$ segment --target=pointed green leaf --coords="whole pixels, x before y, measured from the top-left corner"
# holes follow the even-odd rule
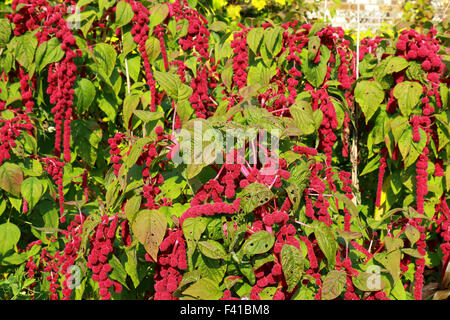
[[[331,269],[335,265],[336,253],[338,248],[338,244],[337,244],[335,235],[331,229],[323,222],[316,220],[313,222],[314,232],[320,248],[324,254],[327,259],[328,263]]]
[[[244,243],[241,249],[244,254],[250,255],[261,254],[266,252],[270,250],[274,244],[275,240],[274,236],[270,233],[264,230],[256,232],[249,237]]]
[[[165,4],[158,4],[151,10],[150,17],[150,28],[154,27],[161,23],[165,20],[169,13],[169,9],[168,5],[164,3]]]
[[[193,92],[192,88],[182,83],[178,75],[172,73],[166,72],[155,71],[154,76],[158,83],[167,94],[171,97],[177,101],[180,101],[189,99]]]
[[[216,300],[220,299],[223,295],[222,291],[219,287],[212,279],[202,278],[183,291],[183,295],[187,295],[200,300]]]
[[[161,47],[160,43],[158,39],[154,37],[149,37],[145,43],[145,50],[148,56],[149,62],[150,63],[152,64],[159,56],[161,52]]]
[[[20,187],[21,189],[21,193],[25,200],[27,201],[30,212],[41,198],[43,194],[44,190],[42,183],[38,178],[34,177],[30,177],[25,180],[22,183]]]
[[[17,165],[9,162],[5,162],[0,168],[0,188],[16,196],[20,196],[21,185],[23,181],[23,173],[21,168]]]
[[[252,212],[256,208],[266,203],[272,199],[274,195],[270,189],[266,186],[262,184],[258,183],[252,183],[244,188],[242,192],[240,206],[245,212]]]
[[[204,241],[200,241],[198,244],[198,247],[201,253],[208,257],[212,259],[225,259],[227,258],[227,254],[225,250],[222,245],[218,242],[213,240],[208,240]]]
[[[18,242],[20,238],[21,234],[20,230],[18,226],[12,223],[8,222],[5,223],[0,225],[0,256],[3,255],[14,248],[14,247]]]
[[[398,104],[401,112],[404,116],[409,116],[417,105],[423,92],[420,84],[416,82],[405,81],[397,84],[394,88],[393,93],[394,97],[398,100]]]
[[[300,251],[297,247],[288,244],[284,244],[282,248],[280,256],[281,260],[281,264],[285,280],[288,285],[287,292],[292,292],[299,282],[302,276],[304,265],[304,259]]]
[[[258,49],[264,34],[264,29],[260,27],[256,27],[258,28],[252,28],[248,33],[246,38],[247,42],[247,44],[251,50],[252,50],[255,55],[258,53]]]
[[[74,104],[76,108],[79,113],[83,113],[90,110],[89,108],[94,100],[96,95],[96,89],[92,82],[85,78],[83,78],[76,81],[74,89]]]
[[[356,85],[355,90],[355,99],[360,106],[365,116],[366,122],[367,123],[375,113],[384,99],[384,92],[382,87],[377,81],[373,81],[363,80]]]
[[[157,259],[158,252],[159,250],[159,246],[164,238],[166,231],[167,226],[167,222],[165,214],[160,212],[156,210],[144,210],[137,216],[132,225],[132,230],[136,237],[144,246],[147,252],[152,258],[155,262]]]
[[[347,276],[345,271],[331,270],[326,276],[323,282],[322,291],[322,300],[332,300],[338,297],[342,293],[346,283]]]
[[[127,24],[131,21],[134,16],[134,13],[130,4],[125,1],[121,1],[117,4],[115,12],[115,23],[117,28],[119,28]]]
[[[410,242],[412,247],[420,238],[420,233],[417,228],[409,224],[408,224],[405,229],[405,234]]]

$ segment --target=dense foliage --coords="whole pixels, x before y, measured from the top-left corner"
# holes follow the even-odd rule
[[[312,25],[292,19],[280,24],[252,19],[232,25],[184,0],[162,3],[131,0],[80,1],[13,0],[10,13],[0,20],[0,189],[0,299],[316,299],[446,299],[450,292],[450,215],[447,196],[450,188],[448,83],[449,29],[446,23],[422,31],[394,30],[396,38],[378,37],[361,40],[358,53],[354,41],[341,29],[319,22]]]

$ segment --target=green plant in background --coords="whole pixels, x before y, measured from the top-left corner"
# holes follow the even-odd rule
[[[415,25],[419,26],[424,23],[433,19],[434,15],[434,9],[431,3],[431,0],[414,0],[412,1],[405,1],[403,5],[403,9],[404,11],[402,15],[402,20],[406,22],[410,22]]]

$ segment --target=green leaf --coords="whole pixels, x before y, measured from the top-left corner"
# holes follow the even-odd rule
[[[450,139],[450,125],[449,127],[450,119],[450,115],[449,111],[445,111],[447,112],[438,113],[434,114],[435,117],[437,121],[435,121],[437,128],[438,139],[439,141],[438,151],[440,151],[449,143]],[[444,96],[441,96],[442,102],[443,100],[443,105],[447,105],[445,104],[444,103]]]
[[[201,253],[208,257],[212,259],[223,259],[223,260],[227,258],[227,254],[225,250],[222,245],[218,242],[213,240],[207,240],[205,241],[201,241],[198,243],[198,247]]]
[[[346,280],[347,276],[345,271],[331,270],[326,276],[323,282],[322,291],[322,300],[332,300],[338,297],[342,293],[344,288],[346,284]]]
[[[315,35],[316,33],[324,28],[328,25],[326,22],[322,21],[316,21],[312,26],[312,27],[309,32],[308,37]]]
[[[425,257],[421,254],[420,254],[418,250],[410,248],[405,248],[401,250],[404,253],[408,255],[419,259],[423,258]]]
[[[165,20],[169,13],[169,7],[165,4],[158,4],[151,10],[150,17],[150,28],[151,28],[161,23]]]
[[[298,284],[302,276],[304,265],[304,259],[301,253],[298,248],[292,245],[284,244],[282,248],[280,256],[281,260],[281,264],[285,280],[288,285],[287,292],[291,292]]]
[[[11,70],[15,61],[11,52],[10,51],[6,51],[5,53],[4,51],[0,57],[0,69],[2,69],[6,72],[4,73],[9,73]],[[4,100],[6,99],[1,99]]]
[[[146,270],[142,270],[147,268],[141,265],[137,263],[136,249],[135,246],[131,246],[133,247],[127,247],[125,250],[127,256],[127,260],[124,265],[126,273],[129,275],[132,281],[135,288],[137,288],[145,276],[146,274]]]
[[[140,96],[137,94],[130,94],[125,97],[123,104],[123,118],[125,126],[126,127],[128,128],[129,121],[134,112],[139,104],[140,100]]]
[[[232,66],[230,66],[223,69],[221,75],[221,80],[228,90],[231,90],[232,81],[233,75],[233,71]]]
[[[405,234],[410,242],[412,247],[420,238],[420,233],[417,228],[409,224],[408,224],[405,229]]]
[[[406,74],[409,80],[417,80],[426,85],[427,83],[426,74],[421,65],[421,64],[418,63],[414,61],[410,61],[408,69],[406,70]]]
[[[407,117],[404,117],[400,115],[396,115],[396,117],[390,121],[390,127],[394,140],[395,143],[400,145],[399,141],[402,135],[408,127],[409,128],[410,128],[409,121]],[[411,137],[412,140],[412,135]],[[412,134],[412,130],[411,133]]]
[[[127,284],[126,283],[127,273],[120,260],[114,255],[108,260],[110,261],[108,261],[112,268],[112,270],[110,274],[109,273],[110,278],[117,281],[123,285],[124,286],[128,288]]]
[[[183,274],[183,276],[179,284],[178,289],[173,293],[179,293],[180,291],[181,290],[188,285],[197,281],[201,278],[201,274],[199,270],[195,270],[193,271],[189,271]]]
[[[214,21],[209,27],[210,30],[216,32],[225,32],[228,26],[225,22],[221,21],[217,20],[219,21]]]
[[[266,252],[270,250],[274,244],[275,240],[274,236],[270,233],[264,230],[256,232],[249,237],[243,244],[241,249],[244,254],[250,255],[261,254]]]
[[[0,225],[0,255],[6,254],[10,249],[11,251],[18,242],[20,238],[21,234],[20,230],[18,226],[12,223],[8,222],[5,223]]]
[[[390,296],[391,296],[398,300],[407,300],[406,295],[406,293],[402,282],[401,281],[397,281],[394,286],[390,292]]]
[[[199,270],[202,278],[207,278],[212,280],[216,283],[221,283],[224,276],[227,268],[227,264],[222,263],[222,261],[216,259],[212,259],[200,254],[197,254],[195,260],[196,260],[195,265],[192,269]]]
[[[166,72],[155,71],[154,76],[158,83],[167,94],[171,97],[177,101],[180,101],[189,99],[193,92],[192,88],[182,83],[178,75],[172,73]]]
[[[198,241],[205,230],[207,226],[208,222],[206,218],[202,217],[198,217],[194,218],[188,218],[183,221],[183,223],[182,227],[184,236],[186,240],[189,240]]]
[[[183,295],[187,295],[200,300],[217,300],[222,298],[223,294],[219,287],[213,280],[206,278],[202,278],[193,284],[183,291]]]
[[[360,290],[365,291],[378,291],[382,290],[385,286],[385,282],[381,279],[380,274],[374,273],[364,272],[360,272],[356,277],[352,277],[352,281],[355,286]]]
[[[394,283],[399,279],[400,269],[401,252],[400,249],[396,249],[389,252],[385,251],[380,253],[375,254],[374,259],[382,264],[388,271],[391,275],[394,281]]]
[[[282,44],[284,28],[280,27],[271,27],[264,30],[264,43],[265,47],[272,57],[275,57],[280,52],[282,48]]]
[[[319,37],[317,36],[313,36],[309,38],[308,45],[308,60],[313,61],[320,49],[320,44],[321,42]]]
[[[81,14],[85,13],[88,19],[85,20],[87,20],[80,28],[80,29],[82,32],[84,37],[86,38],[96,18],[95,12],[94,10],[90,10],[86,12],[81,12],[83,13]],[[85,19],[81,20],[84,21],[84,20]]]
[[[99,43],[94,47],[93,51],[96,61],[93,65],[94,70],[98,72],[99,71],[103,71],[107,77],[110,77],[115,67],[116,63],[117,55],[116,51],[114,47],[108,44],[104,43]]]
[[[247,35],[246,40],[247,40],[247,44],[251,50],[252,50],[255,55],[258,53],[258,49],[264,34],[264,29],[260,27],[258,27],[250,30]]]
[[[129,169],[130,168],[134,165],[140,156],[145,145],[149,144],[152,140],[150,138],[146,137],[144,138],[140,138],[133,143],[131,147],[131,149],[128,155],[124,160],[124,166]]]
[[[74,89],[74,104],[78,112],[81,113],[88,111],[95,98],[96,94],[96,89],[92,82],[85,78],[83,78],[76,81]]]
[[[100,109],[104,112],[107,117],[108,121],[114,122],[117,114],[117,102],[115,98],[109,95],[102,95],[98,101],[98,105]]]
[[[366,229],[364,225],[362,223],[359,217],[359,213],[357,208],[355,204],[346,196],[338,192],[335,192],[334,194],[336,198],[340,201],[344,203],[345,207],[349,210],[349,212],[357,223],[360,229],[363,234]],[[366,233],[367,235],[367,230]]]
[[[188,218],[183,221],[182,230],[187,243],[188,251],[187,249],[188,263],[191,270],[192,264],[192,257],[198,241],[203,233],[206,229],[208,222],[206,218],[202,217],[198,217],[194,218]]]
[[[274,296],[277,290],[277,287],[265,287],[259,294],[260,299],[263,300],[273,300],[273,296]]]
[[[73,146],[76,152],[90,167],[94,167],[97,159],[98,146],[102,138],[102,130],[97,122],[93,120],[86,120],[79,118],[81,119],[73,120],[71,123]]]
[[[16,252],[15,251],[12,255],[8,256],[1,260],[1,264],[4,265],[19,265],[26,261],[27,259],[26,255],[22,253],[23,254],[20,254]]]
[[[289,110],[293,118],[296,122],[297,126],[303,134],[308,135],[314,133],[316,129],[314,123],[315,123],[313,111],[311,106],[309,102],[303,101],[298,101],[291,106]]]
[[[183,126],[190,118],[194,111],[189,101],[188,100],[184,100],[179,102],[176,105],[176,110],[177,114],[180,118],[180,121]]]
[[[337,233],[343,238],[344,238],[345,241],[349,242],[349,241],[357,239],[362,237],[363,236],[361,233],[357,232],[348,231],[337,229],[336,228]]]
[[[122,42],[123,47],[122,51],[122,55],[125,57],[126,56],[134,50],[136,49],[137,45],[134,41],[133,36],[130,31],[127,32],[123,31]],[[149,58],[150,60],[150,55]]]
[[[329,267],[332,268],[335,264],[336,253],[338,248],[335,235],[331,229],[325,223],[321,221],[315,220],[313,224],[314,229],[314,233],[318,242],[320,248],[324,254],[327,259]]]
[[[2,48],[6,47],[6,46],[9,41],[11,34],[11,26],[8,20],[6,19],[0,19],[0,48]]]
[[[121,1],[117,4],[115,12],[115,23],[117,28],[119,28],[127,24],[131,21],[134,16],[134,13],[130,4],[125,1]]]
[[[9,162],[5,162],[0,168],[0,188],[16,196],[20,196],[21,185],[23,181],[23,173],[21,168],[17,165]]]
[[[395,250],[402,248],[404,244],[403,245],[403,240],[399,238],[386,237],[385,239],[385,243],[388,253]]]
[[[134,113],[137,117],[145,123],[147,123],[151,121],[157,120],[164,117],[164,113],[161,111],[153,112],[145,110],[135,110]]]
[[[413,137],[412,128],[408,127],[403,133],[400,138],[398,144],[399,149],[403,159],[406,159],[410,151],[411,147],[411,142]]]
[[[158,58],[161,52],[161,47],[160,42],[157,38],[153,37],[149,37],[145,43],[145,50],[148,56],[149,62],[151,65]]]
[[[398,100],[398,104],[401,112],[404,116],[409,116],[417,105],[423,92],[420,84],[416,82],[405,81],[397,84],[394,88],[393,92],[393,96]]]
[[[258,269],[265,264],[270,262],[274,262],[276,260],[274,256],[268,252],[267,254],[263,255],[257,255],[253,257],[252,256],[253,266],[256,271]]]
[[[5,212],[6,206],[6,200],[4,199],[0,199],[0,216]]]
[[[36,37],[31,33],[27,33],[20,36],[16,36],[12,38],[12,39],[8,44],[8,49],[12,51],[17,62],[28,70],[31,70],[32,64],[37,46],[38,42]]]
[[[376,170],[379,168],[380,164],[381,155],[379,154],[378,154],[371,160],[370,160],[364,168],[360,175],[361,176],[367,174]]]
[[[40,44],[36,51],[36,63],[37,71],[39,72],[50,63],[54,63],[60,61],[64,57],[65,53],[61,48],[61,42],[56,38],[52,38],[45,42]]]
[[[22,183],[20,187],[22,196],[24,197],[28,204],[29,210],[31,211],[43,195],[44,189],[41,181],[35,177],[30,177],[25,180]]]
[[[449,88],[447,84],[441,82],[439,86],[439,92],[441,97],[442,105],[443,106],[448,106],[449,98]]]
[[[274,195],[270,189],[265,185],[258,183],[252,183],[245,187],[242,192],[241,197],[240,208],[247,212],[251,212],[258,207],[266,203],[272,199]]]
[[[180,19],[177,23],[177,28],[178,30],[175,37],[175,40],[177,40],[181,38],[186,36],[188,32],[189,26],[189,22],[188,20],[184,18],[185,19]]]
[[[127,218],[127,220],[131,223],[133,222],[136,215],[139,211],[142,199],[141,195],[136,195],[129,199],[128,199],[124,207],[125,214]]]
[[[83,224],[80,249],[83,250],[85,249],[89,238],[92,232],[97,226],[101,221],[101,219],[100,215],[93,213],[95,214],[90,214],[86,219]]]
[[[390,74],[398,72],[408,67],[409,63],[406,59],[402,57],[390,56],[390,58],[388,58],[384,72],[384,76],[386,74]]]
[[[308,49],[303,49],[300,55],[302,59],[301,69],[303,74],[304,74],[307,81],[316,88],[321,87],[325,79],[327,72],[327,67],[331,54],[329,49],[323,44],[320,48],[320,61],[316,64],[308,59]]]
[[[384,92],[382,87],[378,82],[374,81],[363,80],[356,85],[355,90],[355,98],[356,102],[360,105],[365,117],[367,123],[375,113],[384,99]]]
[[[315,300],[315,295],[316,293],[310,288],[306,286],[299,286],[297,290],[293,296],[292,296],[291,300]]]
[[[115,201],[116,201],[120,191],[120,185],[118,181],[119,180],[114,180],[113,182],[106,186],[106,196],[105,194],[106,206],[109,210],[110,209],[115,205]]]
[[[151,256],[154,261],[157,261],[157,255],[159,250],[159,246],[164,238],[166,231],[167,226],[167,222],[165,214],[160,212],[156,210],[144,210],[137,216],[132,225],[132,230],[136,237],[144,246],[149,255]]]
[[[412,165],[414,165],[417,159],[422,153],[427,143],[427,133],[421,128],[419,128],[420,140],[419,142],[411,141],[409,142],[412,146],[409,151],[408,156],[405,162],[405,166],[406,168]]]
[[[270,80],[276,75],[276,69],[274,68],[268,68],[263,65],[263,63],[259,63],[255,66],[251,66],[249,69],[247,77],[247,85],[250,86],[254,84],[260,84],[264,86],[269,84]]]

